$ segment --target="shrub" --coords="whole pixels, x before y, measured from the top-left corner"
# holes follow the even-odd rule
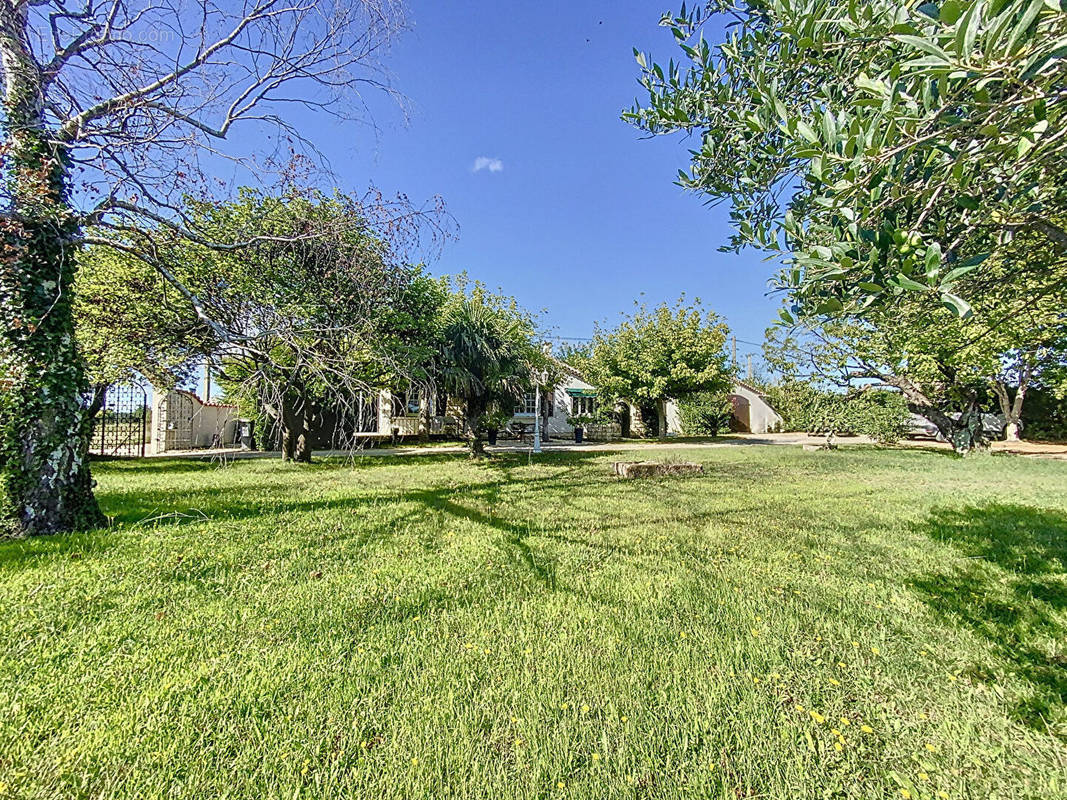
[[[783,430],[804,432],[831,437],[838,435],[865,435],[882,442],[893,442],[903,438],[909,427],[910,414],[903,398],[896,392],[877,390],[862,390],[840,393],[824,390],[805,382],[791,381],[772,387],[768,392],[768,400],[783,418]]]
[[[682,432],[686,436],[713,436],[721,431],[728,430],[732,409],[728,396],[721,392],[705,392],[692,393],[678,400],[678,406]]]

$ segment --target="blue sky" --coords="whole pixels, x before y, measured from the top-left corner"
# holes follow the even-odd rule
[[[439,193],[459,225],[459,239],[448,244],[430,269],[436,273],[466,272],[515,296],[530,310],[546,309],[545,320],[559,336],[589,337],[595,320],[613,322],[638,299],[654,304],[686,292],[725,316],[738,337],[757,342],[774,317],[777,299],[765,295],[774,266],[755,250],[738,255],[717,252],[728,236],[727,209],[712,209],[671,183],[679,168],[687,164],[687,142],[679,137],[648,140],[618,118],[640,92],[634,45],[665,60],[675,55],[672,36],[656,24],[666,5],[624,0],[608,4],[585,0],[515,4],[410,0],[408,7],[413,29],[397,41],[387,59],[396,86],[409,100],[411,117],[405,124],[396,108],[376,99],[370,103],[380,134],[319,119],[317,143],[332,163],[342,189],[356,192],[370,182],[389,192],[403,191],[416,201]]]

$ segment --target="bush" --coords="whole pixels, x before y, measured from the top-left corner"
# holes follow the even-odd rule
[[[732,407],[727,395],[720,392],[696,392],[679,399],[678,406],[682,432],[686,436],[713,436],[722,431],[728,430]]]
[[[882,442],[894,442],[904,437],[909,427],[910,413],[902,396],[896,392],[876,390],[860,390],[844,394],[823,390],[804,382],[792,381],[772,387],[768,392],[768,400],[783,418],[783,431],[801,431],[831,437],[837,435],[865,435]]]

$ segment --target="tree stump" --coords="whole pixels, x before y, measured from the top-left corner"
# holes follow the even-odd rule
[[[627,462],[619,461],[612,464],[613,474],[623,478],[636,478],[666,476],[703,474],[705,467],[701,464],[690,462],[668,463],[661,463],[649,461],[635,462]]]

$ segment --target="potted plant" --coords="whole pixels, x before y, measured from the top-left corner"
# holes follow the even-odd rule
[[[574,429],[574,437],[575,443],[582,443],[584,436],[584,428],[588,425],[592,423],[593,419],[592,415],[582,414],[580,415],[568,416],[567,420],[568,424],[572,425]]]
[[[495,406],[485,413],[482,421],[486,428],[486,432],[488,444],[492,446],[496,446],[499,429],[505,427],[512,416],[511,412],[498,406]]]

